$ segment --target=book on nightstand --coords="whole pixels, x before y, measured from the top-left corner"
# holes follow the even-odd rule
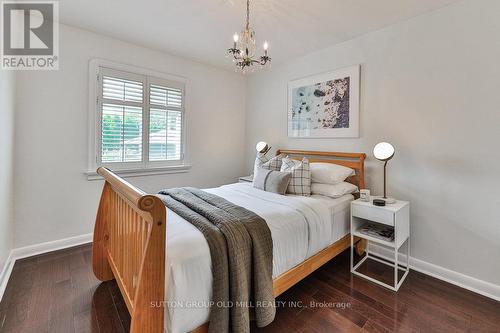
[[[392,242],[394,239],[394,227],[379,224],[375,224],[367,223],[361,227],[358,231],[360,233],[374,237],[385,241]]]

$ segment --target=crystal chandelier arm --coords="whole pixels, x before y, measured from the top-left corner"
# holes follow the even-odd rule
[[[261,65],[263,66],[267,64],[269,62],[271,62],[271,58],[266,55],[260,57],[260,61],[255,61],[257,62]]]

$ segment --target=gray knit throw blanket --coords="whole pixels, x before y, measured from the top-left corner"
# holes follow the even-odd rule
[[[257,327],[264,327],[273,321],[275,314],[275,308],[273,292],[272,269],[273,251],[271,233],[264,219],[252,212],[234,204],[220,197],[198,189],[186,187],[162,190],[158,195],[167,207],[179,215],[200,230],[208,242],[211,256],[213,280],[213,305],[210,309],[209,333],[217,333],[228,332],[243,333],[250,332],[250,318],[255,319]]]

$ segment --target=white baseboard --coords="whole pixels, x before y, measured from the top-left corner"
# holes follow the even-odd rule
[[[77,236],[33,245],[14,249],[11,251],[0,276],[0,301],[1,301],[16,260],[63,249],[85,244],[92,242],[93,233]]]
[[[12,250],[12,255],[15,260],[21,259],[37,255],[80,245],[92,242],[93,233],[78,236],[37,244],[24,247],[18,248]]]
[[[410,268],[414,270],[452,284],[498,301],[500,301],[500,286],[489,282],[485,281],[433,264],[424,261],[410,256]],[[374,254],[390,261],[394,261],[394,252],[387,248],[374,244],[370,244],[369,251]],[[406,255],[400,253],[398,258],[402,264],[406,264]]]
[[[15,261],[12,256],[12,251],[11,251],[8,257],[0,274],[0,301],[1,301],[7,285],[10,276],[14,265]]]

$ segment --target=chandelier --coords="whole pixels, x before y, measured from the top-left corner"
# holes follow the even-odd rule
[[[254,69],[253,65],[258,65],[263,66],[270,65],[271,59],[268,55],[268,47],[269,45],[266,40],[263,45],[264,55],[259,58],[255,57],[256,49],[255,31],[250,27],[249,20],[250,13],[249,6],[249,0],[247,0],[246,15],[246,25],[239,35],[236,32],[233,37],[234,42],[233,47],[228,49],[227,52],[228,56],[232,56],[237,71],[245,72],[249,69]]]

